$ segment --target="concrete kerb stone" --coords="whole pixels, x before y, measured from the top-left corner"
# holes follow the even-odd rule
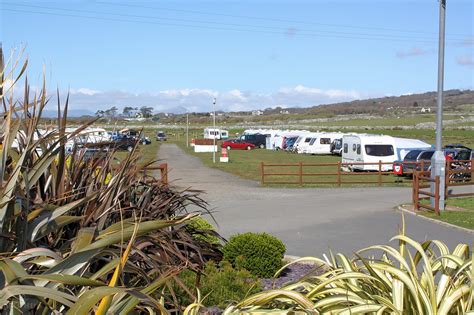
[[[456,229],[464,231],[474,235],[474,230],[462,227],[438,220],[423,216],[424,215],[419,215],[416,213],[407,208],[407,205],[398,205],[398,210],[418,217],[419,218],[430,221],[437,224],[447,226]]]

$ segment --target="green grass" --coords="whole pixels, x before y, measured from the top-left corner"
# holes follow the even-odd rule
[[[416,115],[395,117],[371,118],[369,119],[359,118],[347,120],[330,120],[326,122],[318,122],[317,125],[320,126],[414,126],[420,123],[424,123],[435,122],[435,114],[420,114]],[[461,119],[460,115],[446,115],[442,118],[445,120]]]
[[[453,198],[447,200],[447,205],[450,206],[462,208],[458,210],[448,210],[441,212],[441,215],[439,216],[432,212],[420,212],[421,215],[434,219],[449,223],[458,226],[474,230],[474,197],[467,197],[465,198]]]
[[[268,164],[294,164],[294,166],[288,167],[265,167],[265,173],[291,173],[294,175],[278,175],[266,177],[266,181],[268,185],[288,186],[289,187],[296,186],[299,181],[298,172],[298,163],[308,164],[315,163],[336,163],[342,160],[339,156],[319,155],[294,154],[283,151],[277,151],[261,149],[249,150],[229,150],[229,163],[219,163],[220,150],[216,155],[216,163],[214,164],[212,160],[212,153],[195,153],[192,147],[186,147],[185,141],[175,141],[186,153],[200,158],[204,165],[225,171],[243,178],[257,181],[261,181],[261,162]],[[305,186],[334,186],[336,183],[337,175],[322,175],[318,176],[304,176]],[[341,182],[357,181],[362,183],[357,185],[364,185],[364,182],[373,181],[377,181],[379,176],[375,173],[370,173],[355,174],[341,176]],[[330,166],[305,166],[302,172],[311,174],[320,173],[337,173],[337,165]],[[385,185],[389,184],[392,185],[397,181],[411,182],[411,180],[403,179],[390,175],[382,175],[382,183]],[[290,182],[295,184],[268,184],[271,182]],[[367,185],[374,186],[376,183],[367,183]],[[345,187],[353,184],[343,184]],[[323,183],[310,183],[310,182],[325,182]],[[400,182],[396,185],[403,185]]]

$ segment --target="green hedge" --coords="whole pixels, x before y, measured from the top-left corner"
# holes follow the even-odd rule
[[[197,239],[206,242],[210,244],[216,245],[220,244],[220,240],[217,236],[211,235],[215,230],[214,226],[209,223],[208,221],[201,217],[195,217],[187,226],[187,228],[196,240]]]
[[[223,249],[224,259],[230,261],[234,266],[246,269],[256,276],[266,278],[272,277],[278,269],[282,267],[282,262],[284,254],[286,250],[285,245],[277,238],[266,233],[252,233],[239,234],[231,237],[228,243],[224,245]]]

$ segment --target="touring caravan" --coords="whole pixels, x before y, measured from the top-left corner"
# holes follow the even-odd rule
[[[384,135],[362,134],[356,134],[352,135],[347,135],[343,136],[342,163],[374,163],[367,165],[352,165],[348,167],[350,170],[373,171],[377,171],[379,168],[378,162],[388,163],[381,166],[381,171],[390,171],[394,168],[392,163],[411,150],[418,148],[430,148],[430,145],[419,140],[414,139],[396,138]]]
[[[317,139],[320,134],[321,133],[309,133],[304,136],[304,139],[299,142],[297,148],[297,153],[302,154],[310,153],[308,152],[310,145],[311,141],[315,142],[316,137]]]
[[[205,128],[204,131],[204,138],[207,139],[214,139],[218,140],[223,139],[227,139],[229,138],[229,134],[227,130],[220,129],[216,128]]]
[[[306,150],[306,153],[311,154],[331,154],[331,143],[332,143],[334,139],[338,139],[342,138],[343,134],[341,133],[320,133],[315,137],[311,139],[308,146]]]

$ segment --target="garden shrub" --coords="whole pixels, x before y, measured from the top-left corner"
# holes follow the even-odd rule
[[[220,244],[220,240],[218,237],[211,234],[210,231],[215,232],[214,226],[208,222],[208,221],[201,217],[195,217],[187,226],[187,228],[191,233],[195,239],[203,241],[209,244],[218,245]]]
[[[256,276],[266,278],[272,277],[278,269],[282,267],[283,256],[286,250],[285,245],[277,238],[266,233],[252,233],[239,234],[231,237],[228,243],[224,245],[223,249],[224,259],[229,261],[235,266],[246,269]]]
[[[244,269],[233,268],[231,264],[226,261],[222,261],[217,266],[214,262],[210,261],[205,266],[198,287],[201,293],[201,297],[207,297],[201,302],[208,307],[217,306],[221,308],[225,308],[232,302],[239,301],[262,290],[262,285],[259,280],[248,271]],[[186,270],[181,273],[179,277],[184,284],[189,288],[195,287],[197,274],[190,270]],[[178,288],[176,292],[180,299],[181,304],[185,306],[194,302],[192,299]]]

